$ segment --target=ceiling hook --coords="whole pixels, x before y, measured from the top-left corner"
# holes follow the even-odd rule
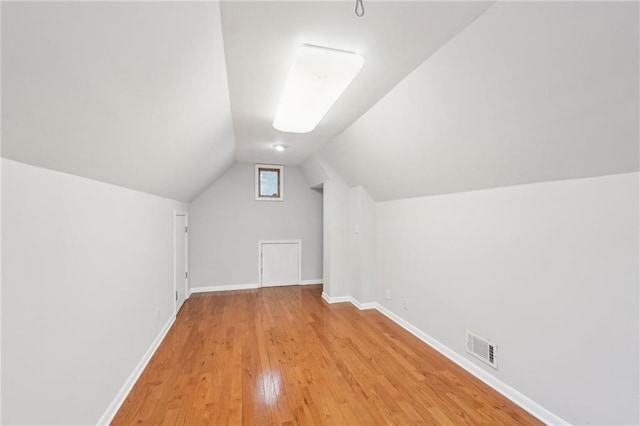
[[[363,16],[365,12],[363,2],[363,0],[356,0],[355,12],[356,16],[361,17]]]

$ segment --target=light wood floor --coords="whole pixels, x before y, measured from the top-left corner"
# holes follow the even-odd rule
[[[329,305],[321,299],[321,286],[295,286],[242,291],[195,294],[185,303],[175,323],[114,419],[113,424],[287,424],[434,424],[541,424],[531,416],[376,311],[360,311],[348,303]]]

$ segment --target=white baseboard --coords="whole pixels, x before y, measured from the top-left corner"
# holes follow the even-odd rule
[[[191,288],[191,293],[202,293],[206,292],[227,291],[255,289],[260,288],[260,285],[256,283],[252,283],[250,284],[224,285],[220,286],[195,287]]]
[[[300,285],[310,285],[319,284],[323,284],[323,280],[321,277],[320,279],[302,280],[300,283]]]
[[[137,365],[105,412],[98,421],[96,425],[109,425],[142,373],[173,324],[176,318],[175,316],[172,316],[162,329],[158,335]]]
[[[513,402],[543,422],[548,425],[569,425],[569,423],[559,417],[492,375],[461,355],[378,303],[370,303],[362,304],[352,299],[353,304],[360,309],[359,305],[370,306],[376,309],[381,313],[437,351]]]
[[[351,297],[349,296],[341,296],[333,297],[329,296],[324,292],[323,291],[322,296],[322,297],[326,302],[331,304],[336,303],[351,302]]]
[[[378,305],[376,302],[370,302],[362,303],[353,298],[350,297],[350,302],[360,310],[377,309]]]
[[[194,293],[214,292],[219,291],[230,291],[239,290],[256,289],[261,287],[258,283],[252,283],[250,284],[246,284],[226,285],[216,286],[196,287],[190,288],[189,292],[187,297]],[[300,285],[309,285],[322,284],[324,280],[320,279],[313,279],[311,280],[302,280]]]
[[[329,296],[323,291],[322,297],[326,302],[330,304],[339,303],[350,302],[360,310],[376,309],[379,305],[375,302],[362,303],[350,296],[341,296],[333,297]]]

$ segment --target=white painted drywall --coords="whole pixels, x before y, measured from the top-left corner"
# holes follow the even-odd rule
[[[234,163],[235,148],[219,2],[163,1],[30,2],[6,2],[2,4],[2,67],[3,157],[184,201],[191,201]]]
[[[309,186],[313,188],[320,188],[324,182],[329,179],[329,173],[326,168],[326,163],[317,153],[310,156],[299,166]]]
[[[349,206],[349,257],[346,263],[351,272],[351,296],[361,303],[373,302],[377,293],[376,278],[376,226],[375,215],[376,207],[374,202],[364,188],[358,186],[350,189],[349,194],[350,201]]]
[[[350,188],[332,169],[326,168],[330,178],[323,183],[324,238],[324,285],[323,290],[326,295],[332,297],[338,297],[350,295],[351,291],[353,276],[351,269],[349,224],[350,212]]]
[[[173,315],[173,211],[188,208],[184,204],[155,196],[79,177],[2,159],[2,372],[3,424],[95,424],[107,409],[162,328]],[[156,320],[156,307],[160,310]]]
[[[639,174],[634,173],[533,184],[462,193],[377,203],[377,260],[379,285],[376,300],[393,312],[460,354],[465,354],[465,328],[498,343],[499,371],[478,362],[480,366],[537,403],[573,424],[638,424],[639,340],[638,336],[639,296],[638,262]],[[391,289],[391,302],[384,299],[384,288]],[[402,310],[402,299],[408,299],[409,311]]]
[[[2,310],[1,296],[2,294],[2,235],[2,214],[1,216],[2,208],[2,162],[0,159],[0,423],[2,423],[2,400],[3,402],[2,393],[2,317],[3,319]],[[1,133],[0,135],[0,155],[1,153]],[[0,5],[0,23],[1,21],[1,7]],[[1,83],[0,85],[0,100],[1,98]],[[1,34],[0,36],[0,46],[1,44]],[[0,129],[1,127],[1,119],[0,117]]]
[[[2,400],[3,402],[2,393],[2,317],[3,319],[2,310],[2,305],[1,301],[2,293],[2,231],[2,214],[1,216],[2,208],[2,162],[0,159],[0,423],[2,423]],[[2,152],[2,136],[0,131],[0,156]],[[0,5],[0,22],[2,22],[2,8]],[[0,101],[2,98],[2,84],[0,84]],[[0,129],[2,128],[2,115],[0,112]],[[2,36],[0,30],[0,47],[2,44]],[[0,81],[1,79],[1,68],[0,70]]]
[[[237,163],[190,205],[189,232],[190,278],[191,288],[251,284],[258,284],[258,255],[257,246],[259,240],[279,240],[302,239],[302,280],[322,279],[322,193],[308,186],[299,167],[286,166],[284,170],[284,201],[254,201],[254,165],[246,163]]]
[[[639,171],[639,2],[504,2],[496,3],[436,52],[322,151],[322,155],[350,186],[363,185],[376,201],[464,191],[542,181]]]
[[[375,267],[375,204],[365,189],[361,187],[350,188],[344,181],[326,162],[320,155],[314,155],[305,161],[301,166],[309,185],[322,186],[324,195],[323,202],[323,251],[323,268],[324,284],[323,291],[329,298],[339,298],[350,295],[360,302],[374,301],[376,284]]]

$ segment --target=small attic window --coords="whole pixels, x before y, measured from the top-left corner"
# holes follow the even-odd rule
[[[281,201],[284,199],[283,188],[283,166],[276,165],[256,164],[255,167],[255,200],[260,201]]]

